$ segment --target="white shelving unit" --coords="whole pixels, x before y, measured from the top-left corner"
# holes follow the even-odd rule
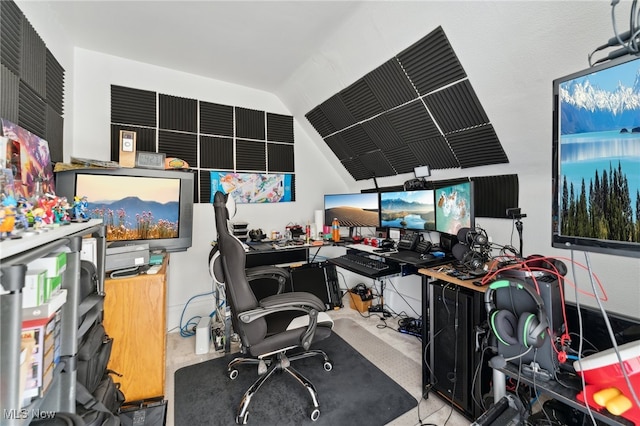
[[[74,223],[54,228],[42,233],[13,240],[0,241],[0,378],[0,425],[20,425],[30,423],[32,413],[37,409],[75,413],[76,381],[76,361],[78,345],[80,267],[81,263],[80,254],[83,236],[88,235],[96,237],[98,244],[98,259],[97,270],[100,278],[98,292],[103,293],[104,283],[105,229],[101,220],[92,220],[82,223]],[[44,397],[37,400],[27,407],[21,407],[22,399],[20,393],[20,344],[22,321],[22,292],[28,263],[61,247],[67,247],[67,267],[63,276],[62,288],[67,290],[67,302],[62,306],[61,339],[61,358],[53,383]]]

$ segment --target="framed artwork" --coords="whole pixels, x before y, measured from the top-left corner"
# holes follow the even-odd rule
[[[227,194],[231,194],[237,203],[270,203],[287,202],[292,201],[292,174],[238,173],[215,171],[210,171],[211,185],[211,203],[215,192],[219,190]]]
[[[7,137],[5,155],[10,156],[10,160],[5,159],[6,168],[11,168],[13,173],[15,197],[31,198],[36,190],[36,185],[38,181],[42,182],[42,192],[55,194],[53,170],[51,163],[48,142],[23,128],[7,120],[2,119],[2,128],[5,139]]]

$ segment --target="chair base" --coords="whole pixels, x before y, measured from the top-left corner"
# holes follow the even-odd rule
[[[309,392],[313,406],[310,416],[311,420],[315,421],[319,418],[320,412],[317,392],[313,384],[298,371],[291,366],[291,361],[302,359],[314,356],[318,356],[322,357],[324,361],[323,366],[326,371],[331,371],[333,366],[332,362],[324,352],[320,350],[309,350],[289,356],[288,358],[285,352],[279,352],[268,359],[248,358],[239,357],[232,360],[228,365],[227,369],[229,377],[233,380],[238,376],[237,366],[243,364],[258,365],[259,377],[244,394],[237,410],[236,421],[237,424],[246,424],[248,420],[248,408],[253,396],[268,379],[277,371],[282,371],[286,372],[298,381]]]

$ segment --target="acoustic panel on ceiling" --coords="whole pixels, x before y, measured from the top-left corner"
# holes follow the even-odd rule
[[[334,153],[339,160],[343,161],[354,157],[354,153],[346,143],[341,133],[337,133],[324,139],[329,147]]]
[[[438,27],[426,36],[357,81],[311,110],[306,117],[334,153],[356,180],[380,175],[383,171],[363,170],[367,166],[357,159],[374,151],[372,144],[379,150],[391,167],[382,167],[390,175],[409,172],[416,166],[428,165],[433,169],[467,167],[509,162],[494,132],[486,130],[490,122],[464,70],[442,28]],[[412,152],[412,157],[402,159],[399,153]],[[480,155],[471,155],[474,150],[486,149]],[[468,139],[471,134],[475,142]]]
[[[261,140],[265,140],[265,115],[264,111],[259,111],[245,108],[235,107],[236,123],[236,137]]]
[[[20,65],[22,36],[22,25],[23,17],[22,13],[16,4],[12,1],[0,1],[0,64],[5,66],[14,74],[19,77],[20,75]]]
[[[22,23],[20,78],[24,82],[41,98],[46,98],[46,48],[45,44],[28,20],[24,19]]]
[[[200,109],[200,133],[219,136],[234,137],[234,108],[230,106],[206,102],[200,101],[199,105]]]
[[[348,127],[356,123],[356,121],[349,111],[343,100],[339,95],[335,95],[320,105],[320,109],[333,128],[339,131]]]
[[[429,110],[442,131],[446,135],[449,133],[482,125],[487,124],[489,120],[476,95],[468,80],[465,80],[450,86],[426,96],[423,99]]]
[[[364,166],[360,159],[361,158],[354,158],[341,161],[343,165],[352,176],[357,180],[369,179],[375,177],[373,171]]]
[[[291,173],[295,171],[294,164],[294,146],[287,144],[267,143],[268,172]]]
[[[379,149],[373,141],[360,125],[355,125],[341,132],[341,136],[351,152],[356,153],[356,156],[360,156],[372,151]]]
[[[215,169],[234,169],[233,154],[233,139],[231,138],[207,136],[200,136],[200,167]]]
[[[327,117],[322,110],[320,106],[317,107],[308,112],[305,116],[314,128],[323,138],[336,132],[337,130],[330,121]]]
[[[459,61],[442,28],[438,28],[396,56],[409,79],[413,84],[421,97],[435,90],[446,86],[466,77],[466,74]]]
[[[49,105],[46,105],[46,130],[45,139],[48,143],[51,161],[55,163],[63,161],[63,139],[64,119],[60,114]]]
[[[236,142],[236,169],[240,171],[255,172],[263,172],[267,170],[266,163],[266,143],[257,141],[243,140],[238,139]]]
[[[453,150],[457,158],[461,168],[465,168],[493,164],[507,163],[508,159],[498,139],[492,125],[485,125],[487,126],[478,127],[447,135],[447,139]]]
[[[391,165],[397,174],[408,173],[413,172],[415,167],[416,161],[414,154],[411,151],[408,146],[402,146],[388,151],[383,151],[383,155]]]
[[[371,152],[367,153],[360,156],[358,158],[364,167],[368,170],[372,171],[374,177],[389,176],[397,173],[387,159],[380,150]]]
[[[519,206],[519,182],[517,174],[476,177],[471,178],[474,184],[474,195],[475,217],[507,218],[506,211],[509,208],[515,208]]]
[[[157,95],[156,92],[111,85],[111,123],[127,124],[136,126],[157,127],[156,114]]]
[[[175,132],[164,130],[158,130],[158,152],[165,153],[166,157],[176,157],[185,161],[191,166],[197,166],[197,135],[190,133]]]
[[[441,169],[458,168],[460,165],[457,160],[446,139],[442,136],[438,136],[436,137],[408,144],[408,147],[416,160],[416,166],[421,165],[428,165],[433,169]]]
[[[119,135],[121,130],[136,132],[136,151],[158,152],[156,140],[157,140],[157,131],[155,128],[151,128],[111,124],[111,129],[110,152],[111,161],[119,161]]]
[[[18,120],[17,124],[21,127],[40,137],[44,138],[46,133],[46,105],[43,99],[29,86],[24,81],[20,81],[19,86],[19,97]]]
[[[46,51],[46,101],[49,106],[60,115],[62,115],[64,111],[64,69],[48,49]]]
[[[350,86],[340,92],[339,96],[353,118],[359,122],[384,112],[384,110],[371,90],[366,80],[360,79]]]
[[[20,81],[18,76],[10,71],[6,66],[0,64],[0,92],[3,96],[0,96],[0,117],[8,120],[14,123],[18,123],[19,105],[19,91]]]
[[[197,101],[194,99],[185,98],[174,96],[159,94],[158,99],[158,103],[159,129],[189,132],[197,132]]]
[[[388,150],[400,147],[405,145],[404,141],[395,130],[388,117],[385,113],[370,120],[365,121],[361,123],[361,127],[377,147],[383,150]]]
[[[393,58],[374,70],[367,74],[364,79],[368,84],[369,88],[376,98],[384,111],[386,111],[406,103],[416,98],[417,94],[416,90],[408,79],[397,59]]]
[[[294,117],[280,114],[266,113],[267,125],[267,132],[266,139],[269,141],[287,143],[294,144],[293,118]]]
[[[424,105],[419,99],[410,103],[386,113],[389,121],[395,130],[406,143],[437,137],[440,133]]]

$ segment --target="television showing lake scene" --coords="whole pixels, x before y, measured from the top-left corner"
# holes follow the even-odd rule
[[[433,190],[417,190],[415,191],[385,192],[380,193],[380,202],[381,226],[385,227],[416,230],[434,230],[436,226],[434,192]]]
[[[553,153],[554,165],[553,246],[640,257],[640,223],[639,219],[640,199],[640,60],[635,56],[602,66],[591,68],[554,81],[554,138]]]

